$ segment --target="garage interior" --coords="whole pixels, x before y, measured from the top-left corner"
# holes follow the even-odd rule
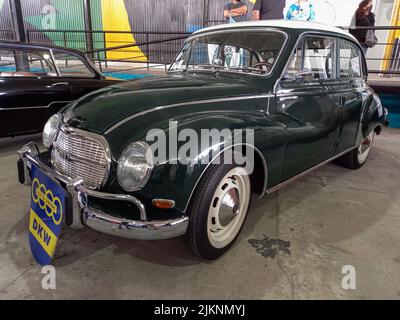
[[[400,88],[400,50],[400,24],[389,26],[390,20],[386,25],[376,29],[380,42],[385,42],[380,49],[374,48],[367,56],[370,84],[376,91],[382,90],[382,103],[389,111],[390,126],[375,136],[374,146],[364,167],[353,171],[331,163],[273,193],[260,198],[253,194],[249,212],[241,234],[229,252],[214,261],[205,261],[192,255],[181,237],[167,240],[145,241],[122,239],[97,232],[89,228],[78,230],[64,228],[61,234],[53,264],[57,271],[57,290],[43,290],[41,282],[43,277],[42,268],[32,257],[29,245],[29,223],[30,189],[18,183],[17,151],[28,142],[34,141],[43,147],[41,134],[0,138],[0,299],[192,299],[400,299]],[[11,0],[0,1],[0,40],[32,42],[65,46],[85,52],[97,68],[106,75],[126,80],[163,75],[185,39],[198,28],[222,24],[220,10],[229,1],[197,1],[185,0],[186,7],[194,6],[190,15],[180,6],[178,12],[186,18],[165,21],[164,17],[159,17],[157,24],[150,26],[148,20],[142,23],[131,20],[150,9],[145,5],[132,4],[134,1],[117,1],[119,5],[125,5],[129,15],[129,31],[120,29],[121,33],[118,37],[106,32],[87,32],[100,29],[95,10],[107,8],[106,1],[82,1],[79,5],[52,0],[43,1],[41,8],[35,7],[30,0],[18,0],[20,7],[14,8]],[[41,12],[43,6],[53,6],[58,13],[70,6],[72,11],[83,10],[76,28],[85,30],[82,34],[72,29],[71,22],[66,20],[47,31],[38,26],[34,17],[48,15],[50,11]],[[357,290],[344,290],[342,282],[345,274],[343,266],[354,266],[357,276]],[[381,7],[390,3],[390,10],[400,13],[400,0],[382,2]],[[396,40],[397,56],[388,54],[388,42]],[[15,19],[23,19],[24,28],[14,29]],[[107,21],[115,27],[123,28],[123,24]],[[132,53],[141,55],[136,61],[131,59]],[[135,40],[124,34],[135,34]],[[162,28],[163,23],[168,24],[168,28]]]

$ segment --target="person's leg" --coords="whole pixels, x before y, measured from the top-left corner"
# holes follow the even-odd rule
[[[365,44],[360,45],[362,46],[365,56],[367,54],[368,48]]]

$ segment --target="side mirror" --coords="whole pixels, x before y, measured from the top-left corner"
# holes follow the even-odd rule
[[[308,70],[303,70],[301,71],[300,71],[295,74],[295,78],[298,80],[303,80],[305,82],[309,82],[313,80],[314,78],[314,73],[312,71]]]

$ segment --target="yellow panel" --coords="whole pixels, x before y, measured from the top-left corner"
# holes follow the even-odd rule
[[[391,22],[391,26],[400,26],[400,0],[395,0],[392,17]],[[394,43],[396,38],[400,38],[400,30],[390,30],[387,42],[390,43]],[[392,45],[387,45],[385,49],[384,58],[384,59],[388,59],[390,58],[393,51],[394,46]],[[382,62],[381,69],[384,70],[389,70],[390,62],[390,60],[383,60]]]
[[[50,257],[53,257],[57,242],[57,238],[51,230],[35,212],[32,208],[30,211],[30,216],[29,231],[35,238]]]
[[[127,12],[124,4],[124,0],[102,0],[102,8],[103,30],[108,31],[131,31]],[[129,47],[131,48],[120,49],[111,51],[107,51],[107,58],[111,60],[128,60],[147,61],[147,57],[143,53],[139,47]],[[132,43],[132,44],[136,43],[133,34],[120,34],[106,33],[106,48],[124,45]]]

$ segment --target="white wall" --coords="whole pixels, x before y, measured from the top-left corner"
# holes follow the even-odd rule
[[[316,14],[316,21],[326,24],[338,26],[349,26],[351,22],[355,12],[361,0],[310,0],[313,4],[315,8]],[[287,0],[285,12],[290,5],[297,0]],[[378,0],[373,0],[375,6]],[[393,2],[393,0],[390,1]]]

